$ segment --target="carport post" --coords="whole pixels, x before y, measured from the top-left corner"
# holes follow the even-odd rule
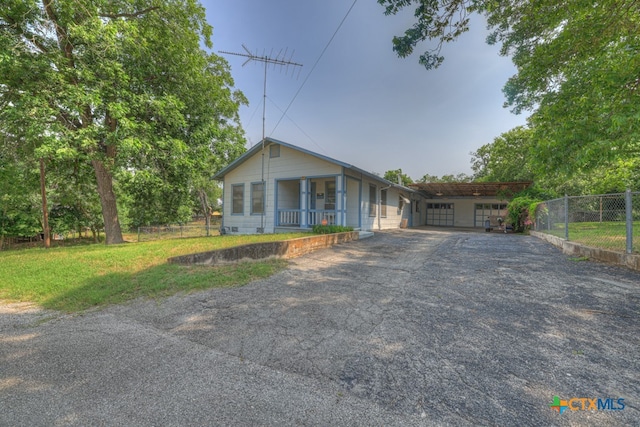
[[[627,188],[625,196],[626,224],[626,253],[631,254],[633,250],[633,226],[632,203],[632,197],[631,190]]]
[[[564,209],[565,235],[565,240],[569,240],[569,230],[568,226],[569,220],[569,207],[568,196],[569,195],[565,194],[564,199]]]

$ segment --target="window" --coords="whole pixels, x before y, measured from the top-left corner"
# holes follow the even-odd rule
[[[336,196],[336,185],[335,181],[325,181],[325,195],[324,210],[335,210]]]
[[[258,183],[251,183],[251,214],[264,214],[264,185],[263,181]]]
[[[274,145],[270,145],[270,158],[275,158],[280,157],[280,145],[278,144],[272,144]]]
[[[376,205],[377,201],[377,197],[376,193],[378,188],[374,185],[370,184],[369,189],[369,216],[375,217],[376,215],[377,206]]]
[[[232,214],[243,214],[244,212],[243,206],[244,198],[244,184],[237,184],[232,186]]]
[[[386,218],[387,216],[387,190],[381,190],[380,196],[381,200],[381,217]]]

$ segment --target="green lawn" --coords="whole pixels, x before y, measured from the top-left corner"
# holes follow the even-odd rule
[[[569,223],[569,240],[589,246],[618,251],[625,251],[626,247],[626,226],[625,222],[582,222],[580,223]],[[640,252],[640,221],[633,222],[633,244],[635,253]],[[563,224],[556,224],[552,230],[540,230],[546,233],[552,234],[562,238],[565,237]]]
[[[95,306],[118,303],[141,296],[154,297],[207,288],[241,285],[256,279],[266,277],[283,268],[287,262],[280,260],[273,260],[215,267],[199,266],[183,266],[166,263],[169,257],[212,250],[257,242],[289,239],[309,235],[305,234],[234,236],[220,236],[204,238],[164,240],[108,246],[100,244],[70,247],[58,247],[47,250],[40,248],[0,252],[0,300],[33,302],[45,308],[71,312],[83,310]]]

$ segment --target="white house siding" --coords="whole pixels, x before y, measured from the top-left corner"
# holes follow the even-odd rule
[[[425,217],[426,205],[423,198],[414,196],[412,203],[411,222],[411,226],[420,226],[425,224]]]
[[[301,183],[299,179],[285,179],[276,181],[278,186],[277,191],[278,195],[277,206],[281,209],[300,209],[300,201]]]
[[[257,154],[246,160],[244,164],[240,167],[231,171],[225,176],[223,200],[224,211],[223,222],[225,227],[229,227],[229,232],[233,228],[234,232],[243,233],[256,233],[257,229],[261,224],[261,215],[251,214],[251,184],[262,181],[261,155]],[[233,185],[244,184],[243,214],[232,214],[233,200]],[[273,182],[267,181],[265,176],[265,213],[264,218],[265,232],[270,219],[272,222],[272,214],[270,215],[269,208],[273,203]]]
[[[270,158],[270,145],[264,149],[264,177],[266,193],[264,223],[264,233],[271,233],[275,231],[275,191],[278,180],[295,180],[299,181],[301,177],[311,178],[331,175],[336,176],[341,175],[342,167],[311,155],[280,145],[280,157]],[[256,233],[261,224],[261,214],[251,214],[251,183],[261,182],[262,176],[262,154],[258,152],[236,168],[228,172],[224,178],[224,193],[223,197],[224,209],[223,225],[230,231],[245,234]],[[232,187],[237,184],[244,184],[244,211],[242,215],[231,214],[233,205]],[[287,207],[296,208],[292,199],[285,202]],[[293,183],[286,183],[287,186],[293,186]]]
[[[403,218],[408,220],[410,213],[410,205],[403,203],[403,207],[399,208],[400,195],[401,191],[394,187],[389,188],[387,184],[365,178],[362,180],[361,215],[361,228],[364,230],[379,230],[399,228]],[[370,215],[370,185],[376,186],[376,194],[375,215]],[[386,188],[387,194],[387,201],[386,216],[381,216],[381,190]],[[405,197],[409,197],[409,192],[402,192]]]
[[[345,225],[356,228],[360,228],[361,226],[360,219],[362,206],[361,199],[361,181],[362,180],[347,176],[346,179],[346,221]]]

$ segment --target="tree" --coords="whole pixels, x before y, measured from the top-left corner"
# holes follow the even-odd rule
[[[474,178],[470,176],[463,173],[460,173],[456,175],[450,174],[440,177],[434,175],[426,174],[417,182],[426,183],[459,183],[472,182]]]
[[[474,173],[474,179],[479,181],[494,182],[525,181],[534,180],[532,169],[532,147],[533,143],[531,129],[521,126],[513,129],[495,138],[492,143],[483,145],[476,151],[471,153],[472,159],[472,169]]]
[[[385,179],[396,184],[400,183],[402,186],[407,186],[413,182],[412,178],[407,175],[403,173],[401,169],[393,170],[386,171],[384,175],[384,179]]]
[[[194,183],[194,187],[192,192],[192,196],[196,201],[195,206],[198,207],[194,210],[204,216],[207,235],[209,233],[211,225],[211,217],[215,209],[220,207],[217,206],[217,200],[222,198],[222,188],[219,182],[211,180],[209,177],[203,177]]]
[[[18,159],[14,152],[10,150],[10,144],[0,145],[0,248],[2,250],[6,236],[17,236],[30,237],[40,233],[42,229],[41,218],[42,212],[39,208],[38,188],[38,175],[34,170]]]
[[[415,47],[426,40],[435,40],[435,45],[419,56],[419,63],[429,69],[436,68],[442,64],[444,57],[440,54],[444,43],[454,40],[469,29],[469,15],[477,9],[476,0],[378,0],[378,3],[384,6],[386,15],[394,15],[410,5],[415,4],[414,16],[416,20],[413,26],[405,31],[404,35],[393,37],[393,49],[402,59],[412,54]]]
[[[474,11],[485,15],[491,32],[487,42],[501,44],[501,54],[511,56],[518,72],[505,84],[506,106],[516,113],[529,111],[533,113],[530,119],[535,155],[531,165],[540,172],[544,170],[565,171],[567,176],[598,168],[605,168],[636,157],[640,152],[640,128],[637,124],[638,97],[640,93],[640,9],[635,0],[607,0],[599,2],[574,2],[551,0],[502,1],[484,0],[378,0],[388,14],[394,14],[406,7],[415,6],[415,23],[403,36],[393,38],[394,50],[402,57],[409,55],[419,43],[429,40],[436,45],[421,56],[420,62],[428,68],[435,68],[443,62],[439,51],[444,43],[454,40],[468,28],[468,15]]]
[[[107,244],[123,242],[113,179],[120,170],[150,170],[164,179],[190,180],[185,175],[203,174],[200,157],[218,156],[220,163],[231,160],[245,145],[238,119],[238,107],[247,100],[241,93],[232,91],[233,83],[227,63],[219,56],[207,54],[199,47],[201,42],[210,48],[212,28],[205,22],[205,9],[194,0],[152,0],[141,5],[136,0],[42,0],[14,0],[0,9],[0,130],[34,146],[33,156],[46,158],[53,162],[72,159],[91,165],[101,205]],[[168,169],[182,169],[180,176],[172,175]]]
[[[637,125],[637,112],[640,81],[637,71],[640,67],[640,8],[632,0],[612,0],[601,2],[572,2],[570,6],[550,0],[515,3],[511,9],[501,4],[485,8],[494,31],[489,41],[502,43],[501,53],[511,55],[519,72],[505,84],[506,104],[516,112],[527,110],[534,111],[531,121],[535,134],[537,167],[575,171],[605,167],[613,161],[635,157],[640,153],[640,129]]]

